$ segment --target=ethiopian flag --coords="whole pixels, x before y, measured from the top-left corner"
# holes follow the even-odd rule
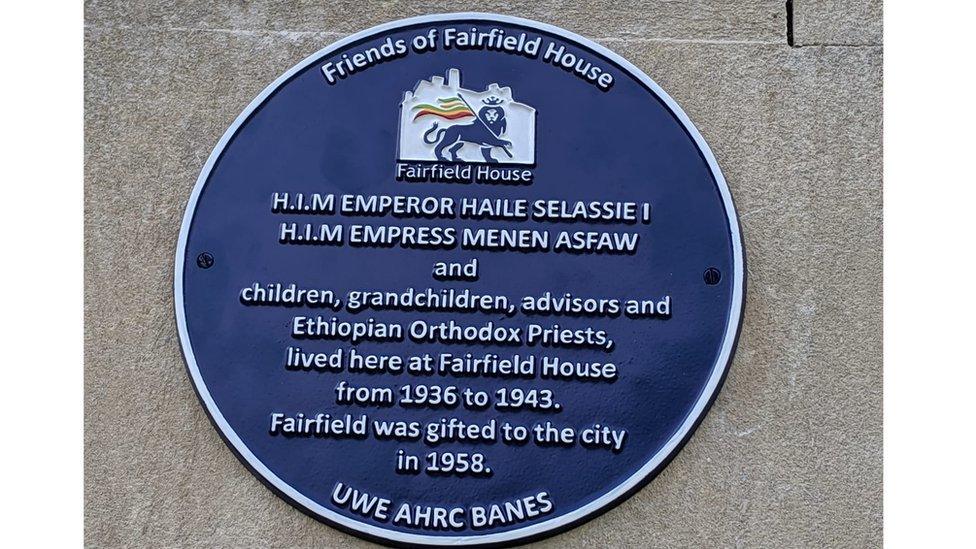
[[[450,120],[454,120],[470,116],[474,116],[474,114],[463,100],[459,97],[453,97],[451,98],[440,98],[437,100],[438,106],[425,103],[417,105],[413,109],[416,113],[413,120],[416,120],[422,116],[431,115]]]

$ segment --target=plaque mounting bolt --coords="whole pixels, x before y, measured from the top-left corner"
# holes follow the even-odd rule
[[[214,258],[213,255],[207,252],[203,252],[198,255],[196,260],[197,264],[200,268],[207,269],[213,266],[214,262]]]
[[[721,279],[721,273],[718,269],[713,267],[709,267],[704,271],[703,276],[704,282],[709,285],[715,285],[719,283]]]

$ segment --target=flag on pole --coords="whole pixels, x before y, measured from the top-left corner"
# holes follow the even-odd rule
[[[412,120],[416,120],[423,116],[431,115],[450,120],[454,120],[475,115],[460,97],[453,97],[449,98],[438,98],[436,106],[431,104],[425,103],[414,106],[413,109],[416,113]]]

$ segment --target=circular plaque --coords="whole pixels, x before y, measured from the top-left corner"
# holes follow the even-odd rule
[[[352,533],[387,543],[430,545],[483,545],[521,542],[563,531],[621,502],[661,470],[693,433],[720,388],[734,350],[743,312],[745,277],[742,238],[728,186],[701,135],[673,100],[639,69],[601,46],[553,26],[510,17],[481,14],[451,14],[402,20],[362,32],[318,51],[272,83],[248,106],[222,137],[197,179],[185,215],[176,254],[175,301],[180,338],[192,384],[221,435],[243,463],[280,496],[315,518]]]

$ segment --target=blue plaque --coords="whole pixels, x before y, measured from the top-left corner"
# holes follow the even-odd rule
[[[642,71],[600,45],[550,25],[498,15],[452,14],[402,20],[361,32],[313,54],[269,85],[230,126],[205,164],[191,195],[181,230],[175,264],[176,317],[190,379],[213,423],[234,453],[271,489],[305,513],[346,531],[380,542],[429,546],[511,544],[554,534],[593,517],[634,493],[664,467],[692,434],[723,383],[735,346],[743,312],[745,279],[742,238],[729,189],[708,146],[678,105]]]

